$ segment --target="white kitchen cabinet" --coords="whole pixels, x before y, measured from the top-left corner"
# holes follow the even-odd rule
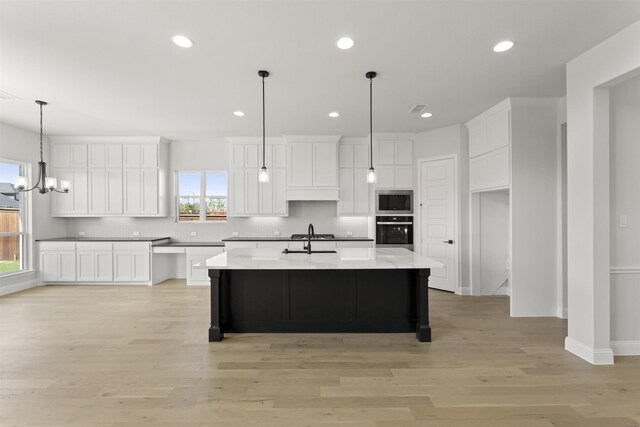
[[[255,138],[230,138],[229,161],[231,166],[228,183],[228,216],[286,216],[288,212],[288,206],[286,200],[286,146],[282,142],[266,144],[265,161],[269,174],[270,179],[268,183],[260,183],[258,177],[260,168],[262,164],[262,150],[261,139]]]
[[[374,142],[374,165],[377,176],[376,188],[383,189],[409,189],[413,188],[413,141],[406,139],[381,139]]]
[[[476,191],[503,188],[510,186],[510,160],[509,147],[504,147],[486,154],[469,159],[469,179],[470,191]]]
[[[487,150],[487,145],[486,136],[487,138],[486,122],[481,122],[469,127],[469,157],[475,157],[486,152]]]
[[[168,185],[168,143],[163,138],[145,137],[52,137],[52,165],[58,179],[65,179],[70,181],[71,188],[69,194],[57,194],[53,196],[52,216],[80,217],[85,216],[165,216],[169,213]]]
[[[155,168],[136,168],[132,169],[123,169],[124,206],[123,210],[125,214],[134,215],[155,215],[158,211],[158,170]]]
[[[113,252],[114,266],[114,276],[113,280],[116,282],[150,282],[150,251],[129,251],[117,250]]]
[[[488,152],[510,145],[510,110],[507,109],[499,112],[487,120],[487,152]]]
[[[377,140],[374,145],[378,149],[374,150],[374,155],[376,159],[375,165],[395,165],[395,141],[391,140]]]
[[[226,251],[236,249],[250,249],[257,248],[258,245],[256,241],[228,241],[226,242],[225,243],[225,249]]]
[[[76,280],[76,260],[75,243],[67,242],[48,242],[39,244],[39,273],[41,282],[72,282]]]
[[[52,150],[52,164],[60,168],[78,168],[87,167],[88,161],[87,148],[86,144],[74,143],[62,143],[56,145],[54,150]]]
[[[339,196],[338,167],[338,142],[340,138],[336,136],[287,136],[287,200],[338,200]]]
[[[372,241],[340,241],[336,242],[336,244],[337,249],[346,248],[374,248],[374,242]]]
[[[79,282],[113,282],[113,244],[109,242],[78,242],[76,245],[76,280]]]
[[[56,177],[59,184],[62,179],[70,182],[71,190],[67,193],[52,193],[52,209],[53,215],[67,216],[68,215],[79,216],[88,213],[88,180],[87,169],[54,168],[52,171],[52,176]]]
[[[395,166],[394,174],[394,187],[399,188],[413,188],[413,166]]]
[[[367,146],[360,144],[344,144],[340,146],[340,162],[339,177],[340,191],[339,200],[337,206],[337,212],[339,216],[348,215],[368,215],[370,210],[369,199],[370,190],[369,185],[366,179],[368,168],[362,167],[363,163],[366,167],[368,152]]]
[[[376,187],[379,188],[395,188],[395,166],[386,166],[377,166],[376,169],[377,180]]]
[[[394,142],[394,157],[395,165],[413,165],[413,142],[411,141],[400,140]]]

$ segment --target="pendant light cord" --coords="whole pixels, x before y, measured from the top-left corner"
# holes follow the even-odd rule
[[[263,162],[262,167],[265,168],[265,159],[266,149],[265,122],[265,78],[266,77],[262,76],[262,108],[263,130]]]
[[[372,124],[372,84],[373,78],[370,78],[370,168],[373,168],[373,149]]]
[[[39,104],[40,108],[40,161],[43,162],[43,104]]]

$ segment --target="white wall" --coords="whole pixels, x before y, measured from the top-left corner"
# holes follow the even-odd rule
[[[39,134],[21,129],[4,123],[0,123],[0,158],[22,162],[27,162],[31,164],[31,174],[37,177],[39,156]],[[28,261],[32,269],[37,268],[37,263],[33,254],[34,240],[43,238],[64,237],[66,232],[64,220],[51,218],[51,194],[42,195],[36,191],[27,193],[27,202],[31,208],[32,218],[32,234],[28,250],[30,252]],[[0,295],[35,286],[37,282],[36,271],[32,271],[4,277],[0,277]],[[44,161],[49,162],[49,142],[45,139]],[[29,183],[34,182],[30,179]]]
[[[568,335],[565,341],[565,349],[594,364],[613,364],[613,354],[610,341],[610,281],[609,142],[609,94],[608,87],[640,69],[640,21],[626,28],[568,63],[567,68],[568,175]]]
[[[463,294],[470,294],[470,264],[469,231],[468,162],[468,136],[466,126],[459,124],[416,134],[414,138],[414,156],[416,160],[414,186],[417,190],[418,171],[417,160],[454,154],[458,155],[458,171],[460,218],[459,232],[460,262],[460,282]],[[416,223],[414,241],[419,241],[421,229],[418,222]]]
[[[611,239],[610,243],[611,281],[611,345],[615,354],[640,354],[640,312],[637,308],[640,304],[640,193],[638,189],[640,184],[640,169],[638,165],[640,158],[640,75],[613,87],[610,91],[610,223]],[[621,227],[619,223],[621,214],[627,216],[627,227]]]
[[[557,301],[558,307],[556,316],[567,319],[567,294],[568,290],[567,279],[567,134],[567,108],[566,97],[562,97],[557,104],[556,121],[557,161],[557,175],[558,179],[557,188],[557,244],[558,252],[557,267],[558,265],[557,274],[558,292]]]

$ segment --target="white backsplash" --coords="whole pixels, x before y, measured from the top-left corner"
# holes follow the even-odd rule
[[[370,217],[338,217],[336,214],[337,202],[305,201],[303,202],[289,202],[289,217],[281,217],[229,218],[226,223],[177,223],[174,216],[161,218],[74,218],[65,220],[67,237],[78,237],[80,232],[84,232],[86,237],[124,237],[133,236],[135,231],[145,237],[168,236],[177,241],[218,241],[231,236],[234,231],[241,236],[274,236],[275,231],[279,231],[281,236],[288,236],[295,233],[306,233],[308,224],[313,222],[316,233],[331,233],[344,237],[350,232],[355,236],[361,237],[368,236],[369,222],[374,220]],[[192,236],[190,232],[196,232],[197,236]]]

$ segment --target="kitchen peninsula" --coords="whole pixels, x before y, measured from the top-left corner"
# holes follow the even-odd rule
[[[240,248],[230,250],[207,260],[198,267],[208,269],[211,282],[211,326],[209,330],[209,342],[221,341],[225,333],[264,332],[332,333],[343,332],[415,332],[419,342],[431,342],[428,299],[428,280],[431,268],[440,268],[444,265],[403,248],[376,249],[370,248],[348,248],[312,253],[287,253],[275,248]]]

